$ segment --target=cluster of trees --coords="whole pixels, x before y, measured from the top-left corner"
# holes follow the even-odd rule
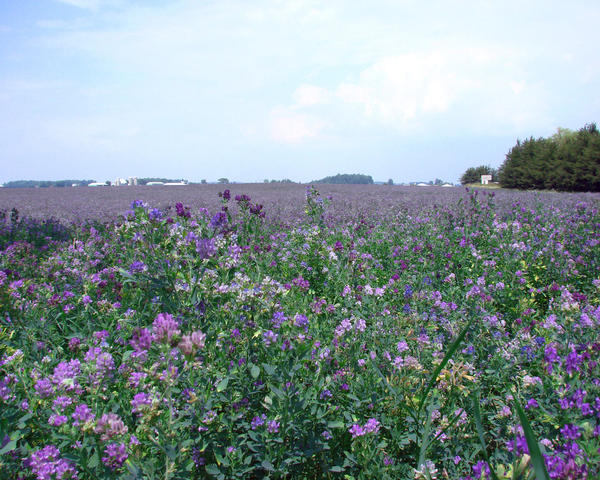
[[[32,180],[17,180],[15,181],[11,181],[4,183],[4,187],[9,188],[37,188],[60,187],[70,187],[75,184],[77,185],[86,186],[96,181],[94,180],[64,180],[50,181],[42,180],[44,181]]]
[[[470,167],[461,177],[461,184],[479,183],[482,175],[492,175],[492,181],[498,181],[502,187],[522,189],[550,189],[562,191],[600,191],[600,132],[594,122],[576,131],[560,127],[555,134],[548,138],[530,138],[523,141],[518,140],[515,146],[509,151],[503,164],[496,170],[488,166]]]
[[[296,183],[291,180],[286,178],[287,179],[277,180],[273,179],[269,180],[270,179],[264,179],[263,183],[278,183],[289,184]]]
[[[357,174],[336,174],[338,175],[325,177],[322,179],[313,181],[310,183],[321,184],[374,184],[373,178],[369,175]]]
[[[507,188],[532,189],[551,189],[567,191],[600,191],[600,133],[595,123],[591,123],[576,131],[559,128],[556,134],[549,138],[530,138],[522,142],[518,141],[508,154],[499,172],[501,185]]]
[[[481,183],[481,175],[492,175],[492,182],[498,182],[498,171],[487,165],[482,165],[477,167],[472,167],[466,170],[461,177],[460,181],[462,185],[473,183]]]

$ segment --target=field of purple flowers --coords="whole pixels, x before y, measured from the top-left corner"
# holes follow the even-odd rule
[[[219,191],[216,185],[176,189],[150,187],[0,192],[0,478],[41,479],[339,478],[344,479],[591,479],[600,477],[600,197],[596,195],[465,191],[460,189],[326,186],[319,190],[297,186]],[[46,212],[32,195],[62,195]],[[65,200],[65,195],[87,195],[87,203]]]

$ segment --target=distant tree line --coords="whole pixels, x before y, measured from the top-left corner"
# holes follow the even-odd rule
[[[22,180],[18,180],[14,181],[10,181],[3,184],[5,188],[36,188],[59,187],[70,187],[75,184],[77,185],[86,186],[90,184],[95,182],[95,180],[62,180],[52,181]]]
[[[499,171],[501,185],[508,188],[529,189],[552,189],[566,191],[600,191],[600,134],[595,123],[584,126],[578,132],[567,129],[558,129],[557,133],[549,138],[530,138],[522,142],[518,141],[506,156],[506,159]]]
[[[518,140],[506,156],[505,160],[498,170],[485,166],[469,168],[461,177],[461,183],[479,183],[482,174],[491,174],[493,181],[498,181],[502,187],[521,189],[550,189],[562,191],[600,191],[600,132],[594,122],[576,131],[559,127],[556,133],[548,138],[530,138],[523,141]]]
[[[325,177],[319,180],[315,180],[310,183],[323,184],[373,184],[374,182],[372,177],[368,175],[358,174],[336,174],[338,175]]]

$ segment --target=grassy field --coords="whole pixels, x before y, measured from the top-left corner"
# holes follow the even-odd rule
[[[596,195],[381,186],[358,187],[282,185],[201,186],[0,190],[0,399],[0,478],[69,478],[172,479],[204,478],[575,479],[600,477],[600,197]]]

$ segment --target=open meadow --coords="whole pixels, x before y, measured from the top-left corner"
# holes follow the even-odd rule
[[[600,195],[431,187],[235,184],[168,187],[101,187],[0,190],[0,478],[41,479],[249,479],[566,479],[600,479]]]

